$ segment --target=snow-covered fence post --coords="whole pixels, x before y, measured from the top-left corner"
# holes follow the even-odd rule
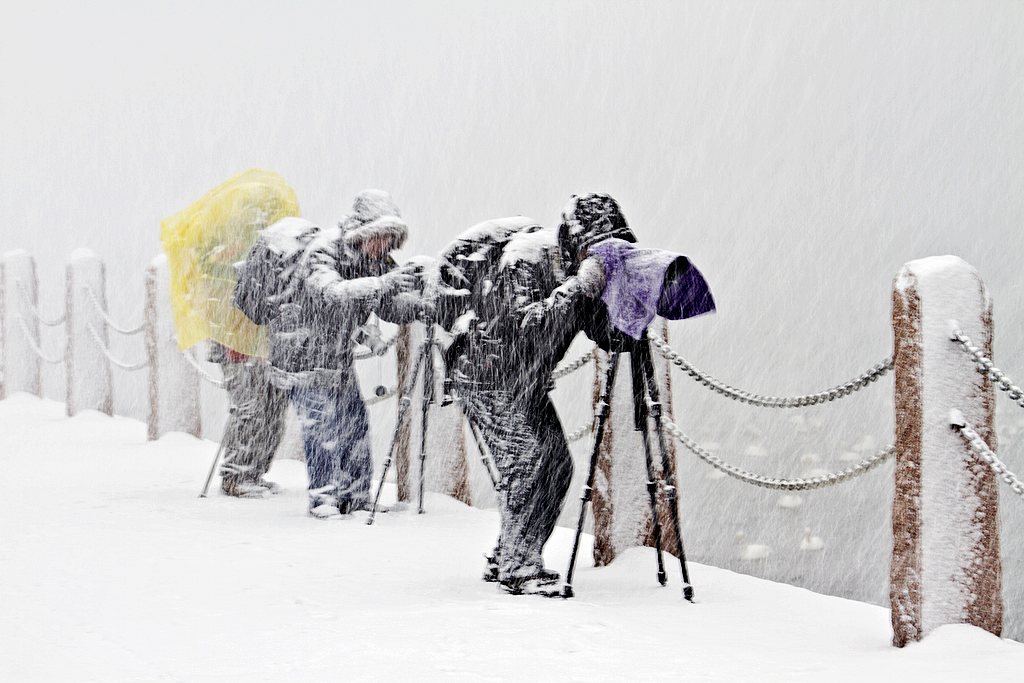
[[[201,436],[200,378],[179,349],[176,340],[174,323],[170,306],[169,274],[166,256],[161,255],[152,259],[146,271],[145,324],[145,344],[148,361],[148,389],[149,409],[147,423],[147,437],[152,440],[169,431],[181,431],[197,437]]]
[[[412,498],[410,487],[410,464],[409,457],[412,432],[411,431],[412,418],[410,416],[400,424],[396,424],[394,458],[397,495],[397,500],[401,502],[409,502]],[[396,345],[397,378],[396,383],[398,394],[396,404],[396,418],[401,413],[403,397],[401,392],[408,380],[408,374],[412,372],[414,352],[412,338],[411,325],[402,325],[399,330]]]
[[[944,255],[905,263],[894,281],[893,308],[896,425],[896,458],[890,598],[894,645],[900,647],[947,623],[969,623],[999,635],[1002,628],[1001,570],[997,512],[997,482],[994,475],[950,427],[950,409],[959,410],[994,450],[995,445],[993,388],[990,380],[978,373],[949,336],[953,320],[991,356],[993,305],[979,273],[959,258]]]
[[[82,410],[91,409],[112,415],[112,381],[110,365],[104,353],[109,341],[106,326],[101,309],[106,310],[105,267],[101,259],[91,250],[80,248],[72,252],[66,267],[65,309],[67,342],[65,354],[66,374],[66,413],[71,416]]]
[[[436,400],[428,407],[428,421],[426,471],[426,489],[448,495],[467,504],[471,503],[464,418],[460,410],[454,406],[440,408],[443,385],[443,368],[435,350],[431,350],[430,362],[434,363],[434,395]],[[395,467],[399,501],[410,501],[413,497],[419,474],[419,453],[424,367],[410,396],[411,404],[404,424],[398,426],[398,440],[395,451]],[[402,326],[396,346],[397,378],[400,392],[416,362],[416,354],[421,352],[425,337],[425,328],[420,322]],[[401,410],[401,396],[397,409]]]
[[[596,566],[608,565],[623,550],[640,545],[654,546],[653,520],[647,487],[646,463],[641,433],[635,429],[632,396],[630,359],[624,355],[620,362],[614,384],[604,436],[600,451],[593,495],[593,511],[595,527],[594,561]],[[668,504],[659,486],[658,511],[664,550],[679,557],[679,542],[675,535]],[[670,364],[659,354],[652,354],[665,416],[674,421],[671,396]],[[595,349],[598,360],[595,364],[595,385],[593,399],[596,405],[600,391],[599,385],[607,366],[608,355]],[[651,433],[652,460],[657,480],[664,480],[656,435]],[[671,467],[676,467],[675,442],[666,440]],[[668,324],[661,320],[662,329],[660,335],[668,341]]]
[[[15,250],[4,253],[2,261],[2,283],[3,299],[0,311],[0,326],[2,330],[3,376],[0,382],[0,397],[5,397],[11,393],[21,391],[41,396],[41,360],[32,347],[40,348],[40,334],[39,325],[30,308],[37,306],[37,279],[35,261],[27,251]]]
[[[0,401],[6,397],[5,388],[5,375],[6,365],[4,357],[6,346],[5,332],[6,328],[5,276],[4,259],[0,256]]]

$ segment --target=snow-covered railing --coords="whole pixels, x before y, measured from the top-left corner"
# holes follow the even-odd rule
[[[198,436],[201,431],[199,382],[205,382],[219,389],[225,385],[213,365],[208,370],[192,350],[179,351],[169,305],[170,295],[166,259],[162,255],[153,259],[145,274],[145,303],[141,322],[130,326],[117,321],[108,308],[104,265],[97,255],[84,248],[74,251],[66,264],[63,311],[58,315],[44,316],[38,303],[38,284],[34,258],[25,251],[7,252],[0,261],[0,347],[3,371],[0,375],[0,397],[16,390],[41,395],[41,373],[45,365],[64,369],[65,401],[69,416],[87,408],[111,414],[113,409],[112,371],[133,372],[147,370],[148,391],[148,435],[152,440],[169,431],[182,431]],[[136,354],[116,352],[111,345],[111,334],[131,339],[141,335],[143,343]],[[376,357],[394,348],[398,335],[387,340],[378,352],[356,352],[356,359]],[[368,399],[368,406],[394,398],[394,389]],[[59,339],[59,346],[54,348],[53,339]],[[40,332],[52,329],[45,337]]]
[[[907,263],[895,280],[893,296],[894,354],[856,377],[818,393],[787,397],[766,395],[735,388],[702,371],[670,347],[666,333],[649,335],[667,403],[660,424],[701,460],[729,476],[752,485],[783,490],[810,490],[842,483],[871,470],[892,457],[896,460],[893,511],[893,553],[890,588],[894,644],[902,645],[945,623],[971,623],[998,634],[1002,628],[1002,611],[996,488],[1000,478],[1019,496],[1024,497],[1024,485],[996,453],[994,425],[994,384],[1024,408],[1024,391],[991,362],[991,302],[979,275],[956,257],[939,257]],[[40,311],[35,262],[25,251],[7,252],[0,261],[0,397],[17,390],[40,394],[42,364],[63,366],[68,414],[87,408],[112,413],[111,370],[148,370],[150,439],[171,430],[200,434],[199,382],[222,388],[224,383],[191,353],[178,350],[169,308],[169,282],[166,259],[157,256],[147,269],[143,322],[132,327],[118,323],[107,308],[104,263],[88,250],[76,250],[66,264],[64,312],[48,316]],[[893,370],[895,377],[896,438],[893,444],[847,469],[805,479],[754,474],[708,452],[672,420],[670,370],[673,366],[716,394],[756,407],[798,409],[839,400],[866,387]],[[464,433],[457,412],[433,416],[427,440],[437,441],[436,451],[446,453],[438,489],[468,502],[470,496]],[[407,326],[387,341],[382,351],[396,351],[399,387],[409,370],[415,342],[423,338],[423,331]],[[398,495],[407,497],[412,466],[407,454],[415,426],[398,425]],[[131,337],[144,332],[144,355],[132,363],[111,351],[110,333]],[[552,381],[568,376],[593,361],[603,362],[604,354],[593,350],[553,371]],[[580,441],[593,431],[592,419],[567,435],[569,441]],[[398,390],[393,387],[365,400],[370,406],[394,398]],[[617,462],[608,456],[602,462],[602,475],[610,483]],[[62,349],[40,330],[63,331]],[[602,549],[600,536],[594,552],[608,562],[615,550]],[[597,502],[605,493],[595,489],[595,529],[601,528]],[[611,412],[626,416],[632,413],[625,402]],[[381,353],[356,352],[355,359],[373,358]]]
[[[729,476],[748,484],[769,489],[791,491],[803,491],[823,488],[844,482],[867,472],[884,462],[894,454],[894,448],[889,446],[856,464],[842,470],[809,478],[794,478],[788,479],[756,474],[726,462],[702,448],[667,417],[661,417],[662,425],[688,449],[709,465]]]
[[[969,623],[998,634],[1002,627],[1001,575],[997,513],[997,476],[1016,494],[1024,498],[1024,486],[994,450],[994,383],[1018,405],[1024,408],[1024,391],[991,362],[991,302],[980,276],[968,265],[956,257],[938,257],[907,263],[895,280],[893,299],[894,354],[853,379],[820,392],[792,397],[771,396],[737,389],[696,368],[657,334],[649,333],[651,344],[666,361],[712,392],[749,405],[766,408],[804,408],[845,398],[895,370],[896,442],[846,469],[805,479],[756,474],[729,463],[701,447],[668,416],[661,416],[661,425],[698,458],[726,475],[751,485],[786,491],[819,489],[848,481],[896,457],[893,514],[893,557],[890,580],[893,643],[900,647],[944,623]],[[973,369],[957,360],[958,348],[973,359]],[[963,329],[971,329],[984,343],[977,347]],[[595,547],[595,561],[602,562],[600,536]]]
[[[717,393],[731,399],[757,407],[772,408],[802,408],[830,402],[853,394],[883,376],[893,368],[892,359],[888,358],[880,362],[865,372],[849,381],[817,393],[787,397],[770,396],[737,389],[718,380],[712,376],[698,369],[669,346],[663,339],[656,335],[650,335],[651,345],[656,349],[668,360],[697,382]]]

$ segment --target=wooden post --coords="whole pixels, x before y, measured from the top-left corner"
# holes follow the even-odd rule
[[[6,331],[6,281],[4,260],[0,257],[0,400],[6,398],[6,386],[5,384],[7,363],[5,358],[7,346]]]
[[[2,352],[3,356],[3,396],[19,391],[41,396],[41,360],[32,349],[32,344],[41,349],[39,324],[30,309],[37,306],[37,279],[35,261],[26,250],[14,250],[3,254],[2,286],[4,297],[2,312],[2,324],[4,332]]]
[[[643,545],[654,546],[653,519],[646,486],[647,478],[645,456],[640,432],[635,429],[633,408],[629,357],[624,355],[620,361],[609,408],[608,420],[600,452],[593,496],[594,531],[595,535],[594,560],[596,567],[610,564],[619,553],[628,548]],[[659,486],[658,511],[662,535],[662,546],[665,551],[678,556],[679,543],[675,535],[668,504]],[[671,392],[670,367],[658,354],[653,354],[664,414],[674,420]],[[595,366],[594,401],[599,397],[599,385],[606,367],[607,355],[597,349]],[[656,478],[663,479],[657,436],[649,422],[650,441]],[[666,440],[671,466],[676,467],[674,440]],[[668,340],[668,325],[662,320],[662,337]]]
[[[616,427],[613,417],[621,412],[621,401],[616,401],[614,392],[607,410],[607,420],[599,453],[592,497],[592,508],[595,540],[593,556],[595,566],[604,566],[611,563],[615,558],[618,550],[613,534],[615,502],[614,497],[612,466],[614,459],[614,445],[616,438]],[[596,413],[597,405],[601,395],[603,377],[608,370],[611,355],[595,347],[593,364],[594,374],[592,394],[592,415]],[[613,392],[622,391],[623,377],[615,377],[613,381]],[[632,425],[619,425],[620,429],[632,429]],[[619,371],[625,364],[628,374],[628,363],[619,362]],[[593,439],[596,432],[591,433]],[[594,425],[596,430],[596,418]]]
[[[85,409],[97,410],[111,416],[113,411],[111,368],[103,350],[109,343],[106,323],[99,308],[106,311],[105,267],[99,257],[89,249],[80,248],[73,252],[66,266],[65,295],[65,328],[67,339],[65,354],[66,382],[66,413],[71,416]]]
[[[441,408],[444,370],[435,351],[429,358],[434,364],[434,393],[436,401],[430,405],[428,419],[426,471],[426,490],[442,493],[470,505],[469,472],[464,420],[461,411],[455,406]],[[395,467],[399,502],[412,500],[419,474],[419,449],[421,425],[421,402],[423,395],[423,370],[411,395],[412,404],[404,424],[399,426],[395,455]],[[415,354],[420,353],[426,330],[420,322],[401,327],[396,345],[398,388],[403,387],[416,361]]]
[[[402,423],[396,425],[396,440],[394,456],[394,460],[397,489],[397,501],[402,502],[408,502],[412,500],[410,478],[410,447],[412,435],[411,429],[412,421],[412,409]],[[411,325],[403,325],[398,332],[399,336],[396,342],[397,388],[399,394],[396,401],[396,419],[401,410],[402,397],[401,392],[407,381],[413,367],[413,345]]]
[[[896,427],[896,459],[890,596],[894,646],[901,647],[943,624],[968,623],[1000,635],[1002,627],[1001,571],[997,511],[997,480],[992,472],[949,427],[949,410],[958,408],[994,451],[995,447],[994,400],[992,382],[976,371],[972,360],[949,338],[952,320],[991,357],[992,337],[992,304],[986,288],[977,271],[956,256],[942,256],[913,261],[904,265],[894,281],[893,306]]]
[[[170,308],[169,277],[166,256],[160,255],[152,260],[146,272],[145,343],[148,360],[148,386],[149,410],[147,425],[148,439],[155,439],[169,431],[181,431],[200,438],[202,425],[200,406],[200,377],[183,356],[176,341],[174,323]]]
[[[652,349],[652,358],[658,381],[661,402],[664,415],[675,422],[674,405],[672,393],[672,364]],[[680,557],[680,543],[675,531],[671,510],[663,487],[658,488],[658,510],[662,539],[662,548],[668,553]],[[669,464],[676,476],[677,495],[676,506],[684,490],[684,482],[679,479],[677,459],[677,440],[666,437],[665,442]],[[651,438],[656,476],[661,482],[666,478],[662,465],[656,434]],[[653,520],[649,519],[644,545],[654,547]],[[670,338],[667,320],[662,320],[660,336],[668,342]],[[680,514],[680,526],[684,522]]]
[[[159,378],[160,374],[159,355],[157,350],[158,338],[157,285],[157,268],[152,262],[146,269],[145,282],[144,317],[144,343],[146,356],[148,360],[147,373],[147,394],[148,402],[147,425],[147,440],[157,440],[160,436],[160,423]]]

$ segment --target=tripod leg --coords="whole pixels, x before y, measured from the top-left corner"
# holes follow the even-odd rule
[[[662,546],[663,542],[663,536],[657,504],[657,489],[650,438],[648,430],[647,409],[645,405],[638,413],[642,419],[637,421],[637,426],[641,434],[645,458],[647,477],[646,487],[648,491],[653,523],[653,530],[657,562],[657,579],[660,585],[665,586],[667,582],[667,574],[665,570]],[[642,385],[637,386],[638,382],[634,382],[634,392],[638,391],[642,392],[634,395],[639,398],[641,405],[643,400]],[[637,370],[634,366],[634,378]],[[632,363],[635,367],[635,361],[631,358]]]
[[[373,524],[384,483],[392,462],[400,431],[412,403],[411,394],[414,388],[417,377],[420,371],[424,355],[420,352],[417,356],[413,369],[402,388],[400,403],[393,437],[382,470],[381,477],[367,521],[367,525]]]
[[[422,514],[425,512],[424,505],[425,479],[426,445],[429,413],[429,402],[424,395],[421,405],[421,427],[419,457],[420,463],[418,477],[419,480],[418,485],[419,490],[418,501],[418,514]],[[425,372],[424,382],[429,381]],[[432,362],[432,359],[427,359],[428,363]]]
[[[582,532],[584,524],[587,505],[591,499],[598,459],[606,425],[611,392],[618,365],[619,357],[618,352],[612,352],[608,369],[605,376],[596,412],[597,422],[589,466],[588,477],[581,496],[581,506],[568,568],[566,572],[562,594],[562,598],[570,598],[574,596],[572,581]]]
[[[473,419],[463,411],[468,423],[480,456],[480,459],[489,476],[495,491],[499,491],[499,481],[495,473],[479,429]]]
[[[427,330],[421,358],[423,370],[423,395],[421,405],[421,427],[419,459],[420,459],[419,478],[418,514],[424,514],[426,446],[428,429],[429,405],[433,402],[434,388],[434,358],[433,354],[435,337],[433,323],[427,320]]]
[[[203,498],[207,497],[209,487],[211,483],[214,473],[229,440],[233,435],[235,419],[235,410],[233,406],[229,411],[228,419],[220,442],[203,487],[198,497]]]
[[[679,558],[683,582],[683,595],[686,600],[693,602],[694,592],[689,576],[684,548],[677,498],[676,476],[668,452],[663,427],[661,423],[662,411],[659,388],[657,382],[649,342],[645,336],[639,347],[638,353],[641,357],[651,402],[651,414],[657,432],[666,500],[669,508],[671,521],[679,546]]]

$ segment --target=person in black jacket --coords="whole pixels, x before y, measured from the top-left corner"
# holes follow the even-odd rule
[[[461,298],[439,305],[439,320],[457,333],[446,355],[449,376],[469,418],[479,428],[500,474],[498,497],[501,524],[497,542],[484,573],[484,580],[499,582],[507,592],[552,595],[560,575],[543,567],[542,550],[553,531],[569,486],[573,468],[565,433],[549,397],[552,372],[580,331],[606,350],[614,346],[628,352],[631,341],[614,333],[609,325],[607,311],[599,296],[600,282],[571,290],[553,306],[545,304],[570,272],[574,274],[589,244],[612,236],[635,241],[615,205],[616,219],[589,202],[571,214],[577,230],[560,246],[557,231],[543,228],[524,218],[499,219],[473,227],[454,243],[459,262],[448,261],[449,265],[474,273],[465,276]]]

